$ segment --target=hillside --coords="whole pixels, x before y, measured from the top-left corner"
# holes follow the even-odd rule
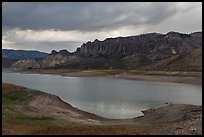
[[[106,69],[110,68],[117,69],[125,69],[158,70],[185,70],[202,71],[202,32],[197,32],[189,34],[183,34],[176,32],[170,32],[166,34],[152,33],[135,36],[113,38],[109,38],[103,41],[96,40],[92,42],[88,42],[84,44],[74,52],[74,55],[78,55],[78,58],[74,60],[55,65],[56,68],[65,68],[96,69]]]
[[[28,50],[20,50],[6,49],[2,49],[2,66],[5,67],[9,67],[13,64],[19,60],[29,59],[42,58],[48,55],[48,53],[38,51]]]
[[[149,58],[153,60],[164,58],[168,56],[168,55],[179,54],[185,52],[191,51],[196,48],[198,48],[202,46],[202,33],[199,32],[190,34],[184,34],[177,32],[172,32],[172,31],[165,34],[155,33],[151,33],[134,36],[127,37],[109,38],[103,41],[96,40],[92,42],[86,42],[88,43],[82,45],[77,51],[80,55],[89,56],[101,56],[101,55],[110,57],[111,56],[115,56],[122,57],[135,54],[138,55],[142,54],[142,55],[146,54],[147,55],[148,53]],[[199,35],[200,37],[196,36]],[[156,57],[157,54],[157,59]]]
[[[73,53],[71,53],[65,50],[58,51],[53,51],[52,53],[45,57],[39,60],[40,68],[73,69],[128,69],[151,70],[177,70],[181,71],[185,70],[190,71],[202,71],[202,32],[196,32],[189,34],[185,34],[171,31],[166,34],[155,33],[151,33],[134,36],[112,38],[108,38],[103,41],[95,40],[93,42],[89,42],[85,43]],[[22,65],[15,65],[12,67],[21,66],[26,66]]]
[[[190,52],[175,56],[171,58],[163,59],[151,65],[146,67],[146,69],[151,70],[149,69],[159,70],[163,70],[172,71],[176,70],[193,71],[202,71],[202,48],[198,48]]]

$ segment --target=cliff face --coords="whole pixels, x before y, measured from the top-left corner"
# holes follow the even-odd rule
[[[75,52],[71,53],[66,50],[62,50],[58,52],[53,50],[49,55],[44,58],[37,61],[41,68],[47,68],[52,67],[56,68],[89,69],[106,69],[110,68],[117,69],[134,69],[157,70],[189,70],[202,71],[202,32],[196,32],[189,34],[184,34],[176,32],[170,32],[166,34],[152,33],[135,36],[125,37],[112,38],[108,38],[103,41],[96,40],[92,42],[85,43],[79,48]],[[17,66],[18,63],[14,64]]]
[[[87,43],[82,45],[82,46],[76,51],[82,55],[87,56],[118,56],[122,57],[135,54],[146,54],[150,55],[153,54],[157,54],[161,55],[165,57],[169,55],[182,53],[192,51],[193,49],[201,47],[202,43],[202,32],[200,33],[187,34],[183,34],[176,32],[170,32],[166,34],[153,33],[135,36],[125,37],[111,38],[105,39],[107,40],[101,41],[96,40],[93,42],[87,42]]]

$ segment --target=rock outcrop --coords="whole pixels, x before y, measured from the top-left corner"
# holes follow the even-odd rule
[[[39,61],[41,68],[45,68],[54,67],[58,65],[62,65],[69,62],[69,61],[73,61],[71,60],[75,59],[75,55],[73,55],[69,52],[66,50],[61,50],[58,52],[54,50],[50,53],[52,54],[50,54],[44,58],[40,60]]]
[[[57,53],[64,55],[71,55],[71,53],[66,50],[61,50]]]
[[[140,54],[148,54],[148,56],[154,56],[154,54],[162,55],[160,57],[164,58],[175,53],[178,54],[191,51],[196,48],[200,48],[202,45],[202,34],[199,38],[201,32],[199,32],[191,34],[183,34],[176,32],[170,32],[166,34],[152,33],[140,35],[127,37],[109,38],[103,41],[95,40],[94,42],[90,42],[90,41],[82,45],[80,49],[76,50],[82,55],[87,56],[117,56],[122,57],[135,54],[137,55]],[[173,53],[172,51],[173,48]]]
[[[52,49],[51,55],[54,55],[58,53],[57,51],[53,50]]]
[[[50,67],[54,67],[55,65],[62,64],[65,62],[67,62],[69,60],[69,56],[62,54],[58,53],[60,52],[52,51],[51,54],[50,54],[41,60],[39,61],[41,68]]]
[[[23,69],[21,68],[26,69],[40,68],[40,66],[39,62],[34,59],[26,59],[24,60],[20,60],[14,63],[11,67],[14,68],[18,69],[20,68]]]

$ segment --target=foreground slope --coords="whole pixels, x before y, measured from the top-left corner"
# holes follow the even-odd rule
[[[3,83],[2,88],[2,126],[2,134],[157,134],[202,134],[202,107],[200,106],[179,104],[172,104],[159,108],[151,109],[143,111],[143,116],[138,117],[130,119],[109,119],[98,116],[78,109],[63,101],[58,97],[54,95],[14,85],[8,84]]]

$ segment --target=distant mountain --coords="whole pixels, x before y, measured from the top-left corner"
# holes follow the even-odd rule
[[[2,67],[9,67],[16,62],[20,60],[29,59],[38,59],[43,58],[49,54],[47,53],[37,51],[29,50],[20,50],[6,49],[2,49]]]
[[[130,69],[153,70],[175,70],[202,71],[202,32],[196,32],[189,34],[185,34],[171,31],[166,34],[155,33],[151,33],[134,36],[112,38],[108,38],[103,41],[95,40],[93,42],[89,42],[85,43],[73,53],[71,53],[65,50],[62,50],[58,52],[54,51],[50,54],[43,58],[38,60],[39,65],[34,65],[43,68],[54,68],[93,69],[106,69],[110,68],[117,69]],[[24,66],[25,62],[23,63],[21,62],[22,65],[16,64],[16,66]],[[35,61],[29,61],[26,64],[28,64]],[[28,66],[26,67],[31,67],[32,65]]]
[[[4,56],[10,59],[17,59],[15,60],[25,59],[40,58],[42,58],[48,55],[48,53],[42,52],[31,50],[20,50],[6,49],[2,49],[2,56]]]

